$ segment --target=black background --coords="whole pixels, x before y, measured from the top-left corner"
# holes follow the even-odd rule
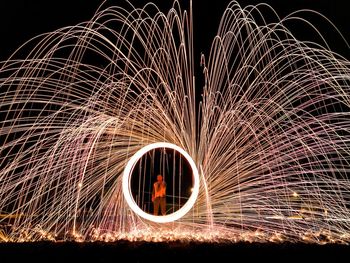
[[[16,244],[1,244],[0,249],[1,256],[6,261],[20,258],[38,261],[62,262],[62,260],[75,258],[92,260],[96,262],[109,262],[126,256],[133,262],[152,261],[154,254],[162,250],[161,258],[177,255],[176,260],[183,259],[198,259],[203,260],[215,255],[215,259],[229,259],[238,260],[242,257],[268,260],[275,259],[281,261],[289,258],[298,259],[306,259],[305,255],[316,260],[322,259],[326,260],[338,258],[340,260],[350,253],[348,247],[340,246],[313,246],[289,244],[283,245],[274,245],[244,244],[221,247],[217,244],[204,245],[184,244],[177,245],[151,244],[140,246],[128,243],[108,246],[104,244],[91,244],[92,247],[65,244],[61,246],[73,246],[60,249],[57,244],[37,245],[23,244],[21,248]],[[0,2],[0,60],[5,60],[23,43],[36,35],[47,32],[66,26],[70,26],[90,19],[102,1],[92,0],[7,0]],[[339,29],[350,43],[349,16],[349,1],[342,0],[239,0],[242,7],[263,1],[271,5],[282,18],[293,11],[301,9],[312,9],[321,13],[329,18]],[[220,18],[230,0],[193,0],[194,20],[194,39],[196,59],[199,68],[199,56],[201,52],[208,54],[212,39],[216,33]],[[349,59],[350,55],[349,49],[331,27],[314,17],[309,17],[314,21],[313,24],[326,36],[331,49]],[[292,29],[299,39],[307,39],[312,38],[302,25],[296,26]],[[162,11],[167,12],[173,1],[162,0],[154,1]],[[126,1],[108,0],[106,5],[124,5]],[[144,0],[131,1],[134,5],[140,7],[148,1]],[[183,8],[189,9],[189,1],[181,1]]]
[[[5,60],[23,43],[36,35],[54,30],[62,27],[75,25],[81,22],[88,21],[103,1],[99,0],[25,0],[12,0],[10,1],[1,1],[0,6],[0,60]],[[311,9],[321,13],[330,19],[338,28],[342,33],[346,39],[350,42],[350,35],[348,17],[349,16],[348,1],[332,0],[240,0],[239,2],[242,7],[253,4],[264,2],[272,6],[282,18],[294,11],[302,9]],[[213,38],[217,31],[220,19],[230,0],[193,0],[194,24],[194,40],[196,59],[199,65],[199,54],[202,52],[207,55]],[[332,50],[350,59],[350,53],[349,49],[331,27],[316,17],[311,15],[303,16],[308,19],[325,35]],[[297,37],[304,40],[312,38],[311,40],[318,41],[310,36],[310,31],[306,30],[305,25],[300,24],[291,28]],[[173,1],[169,0],[153,0],[162,11],[166,13],[172,5]],[[122,6],[127,6],[125,0],[107,0],[104,4],[107,6],[115,5]],[[131,0],[130,2],[137,7],[141,7],[150,0]],[[180,0],[181,6],[185,9],[189,9],[189,0]]]

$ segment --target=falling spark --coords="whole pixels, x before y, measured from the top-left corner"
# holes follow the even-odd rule
[[[242,9],[237,2],[231,2],[223,14],[217,34],[213,40],[208,59],[201,58],[205,80],[201,100],[195,87],[192,10],[183,12],[177,1],[168,13],[163,13],[153,3],[141,8],[130,7],[125,9],[116,6],[98,10],[90,21],[57,30],[33,39],[0,65],[1,104],[0,189],[0,242],[12,241],[65,240],[88,241],[143,240],[156,242],[173,240],[275,242],[294,241],[323,243],[350,242],[350,182],[348,176],[350,169],[350,62],[320,44],[298,41],[284,24],[290,21],[306,21],[296,15],[281,19],[276,15],[275,22],[267,22],[264,16],[266,9],[274,10],[267,5],[251,6]],[[190,211],[174,222],[159,225],[141,217],[130,208],[123,195],[122,180],[124,170],[130,158],[144,146],[164,141],[180,147],[191,157],[199,171],[199,190],[197,199]],[[24,58],[18,58],[28,46],[35,46]]]

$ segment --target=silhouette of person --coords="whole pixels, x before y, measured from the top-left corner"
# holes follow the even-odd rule
[[[157,174],[157,183],[156,181],[153,185],[152,198],[152,200],[154,208],[154,215],[157,216],[159,211],[159,206],[161,210],[161,214],[164,215],[166,214],[166,184],[163,180],[163,176],[159,174],[158,176]]]

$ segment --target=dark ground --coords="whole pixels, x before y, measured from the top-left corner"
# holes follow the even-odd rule
[[[207,262],[209,261],[217,263],[225,261],[230,262],[252,262],[256,260],[263,262],[302,262],[306,261],[313,262],[349,262],[350,252],[350,246],[337,244],[321,245],[298,244],[286,243],[279,244],[271,243],[238,243],[234,244],[222,243],[206,243],[184,242],[156,243],[137,242],[120,241],[113,243],[105,243],[101,242],[87,243],[64,242],[60,243],[45,242],[29,243],[0,243],[0,262],[18,262],[22,261],[31,262],[128,262],[186,262],[190,261],[195,262]]]

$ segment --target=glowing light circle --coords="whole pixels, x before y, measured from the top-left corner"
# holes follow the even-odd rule
[[[122,185],[124,197],[126,201],[129,206],[135,213],[144,218],[151,221],[159,223],[165,223],[174,221],[184,216],[193,206],[197,198],[199,191],[199,175],[198,170],[193,160],[188,153],[178,146],[170,143],[162,142],[150,144],[142,148],[133,155],[128,162],[124,170]],[[168,148],[176,150],[184,156],[190,165],[193,173],[193,190],[191,195],[187,202],[180,209],[173,213],[168,215],[162,216],[155,216],[147,213],[142,210],[136,203],[132,196],[130,184],[131,176],[134,167],[139,159],[147,152],[157,148]]]

